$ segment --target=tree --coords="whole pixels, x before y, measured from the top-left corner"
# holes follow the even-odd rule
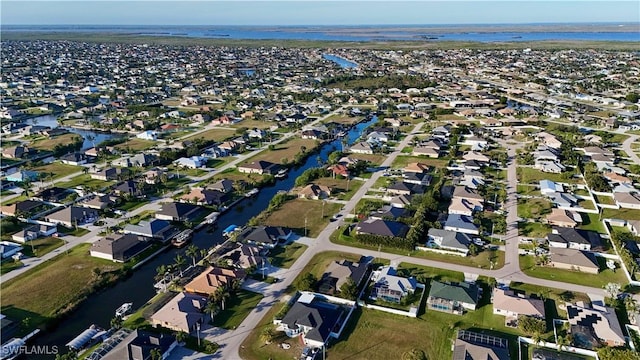
[[[182,343],[188,338],[188,334],[186,332],[180,331],[178,332],[176,332],[175,336],[176,340],[180,343]]]
[[[115,329],[120,329],[123,323],[123,321],[122,317],[118,316],[116,316],[110,320],[110,326]]]
[[[274,330],[272,325],[268,325],[262,330],[260,334],[260,339],[266,344],[270,344],[274,339],[276,335],[275,330]]]
[[[630,102],[635,104],[636,103],[637,103],[640,98],[640,95],[635,93],[630,93],[626,95],[625,99]]]
[[[639,311],[638,303],[634,297],[630,295],[627,295],[624,299],[624,304],[629,318],[632,322],[632,319],[636,317]]]
[[[339,289],[341,297],[351,300],[356,300],[358,293],[357,285],[354,280],[350,277],[347,280]]]
[[[523,315],[519,315],[518,318],[518,327],[525,333],[529,335],[542,334],[546,331],[546,324],[544,320],[539,319]]]
[[[223,286],[219,286],[216,290],[213,295],[215,300],[220,302],[221,306],[221,309],[224,310],[225,308],[225,302],[230,296],[230,294],[227,288]]]
[[[402,360],[427,360],[427,358],[425,354],[422,350],[413,348],[415,349],[404,352],[402,356]]]
[[[150,352],[150,354],[151,360],[161,360],[162,358],[162,353],[160,349],[158,348],[153,348]]]
[[[182,255],[178,254],[177,254],[174,260],[174,262],[177,267],[179,271],[180,277],[184,276],[183,275],[182,271],[182,267],[185,263],[186,261],[184,257]]]
[[[478,253],[478,249],[477,245],[473,244],[470,244],[468,250],[469,248],[469,254],[472,256],[476,256]]]
[[[219,308],[218,304],[214,301],[208,301],[206,305],[204,310],[209,313],[210,316],[212,321],[213,321],[214,317],[217,313],[219,309]]]
[[[197,266],[196,265],[196,258],[199,253],[199,249],[196,245],[192,244],[188,246],[185,252],[185,254],[191,258],[193,267]]]
[[[608,296],[614,301],[618,299],[618,297],[621,293],[621,284],[617,283],[610,282],[604,286],[604,289]]]
[[[601,360],[639,360],[640,356],[637,352],[630,349],[620,348],[615,348],[606,346],[597,350],[598,358]]]
[[[564,348],[565,350],[569,344],[569,338],[567,337],[562,336],[558,336],[556,343],[558,347],[558,348],[561,352]]]
[[[301,278],[297,279],[294,285],[295,288],[299,291],[312,291],[316,285],[317,281],[316,277],[313,274],[309,273],[305,273]]]
[[[542,334],[540,333],[535,333],[532,335],[532,339],[534,343],[536,346],[540,344],[541,343],[543,339],[542,338]]]
[[[156,268],[156,276],[153,278],[157,281],[158,281],[162,280],[168,271],[168,267],[165,265],[161,265]]]
[[[55,359],[58,360],[76,360],[78,357],[77,353],[75,351],[71,351],[64,354],[57,353]]]

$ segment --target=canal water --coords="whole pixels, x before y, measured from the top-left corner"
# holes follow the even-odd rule
[[[125,302],[132,302],[134,310],[143,305],[156,294],[153,286],[157,268],[161,265],[167,265],[172,264],[177,254],[183,254],[190,264],[190,259],[184,255],[185,249],[178,249],[170,248],[135,270],[130,277],[93,296],[81,304],[69,317],[62,321],[56,329],[40,336],[36,340],[36,345],[56,345],[61,348],[68,342],[92,324],[108,329],[116,309]],[[256,197],[243,200],[218,218],[216,230],[209,234],[205,227],[195,235],[192,242],[200,248],[210,248],[223,242],[222,230],[232,224],[243,225],[251,218],[257,215],[268,206],[271,199],[278,191],[283,190],[287,191],[293,188],[295,180],[306,169],[318,166],[318,156],[325,162],[330,153],[341,148],[341,140],[337,139],[322,146],[319,153],[311,154],[301,166],[289,170],[288,177],[277,182],[272,186],[263,188]],[[377,121],[377,117],[373,116],[370,120],[362,122],[353,127],[345,137],[346,143],[351,144],[360,137],[364,129]]]
[[[345,68],[355,68],[359,65],[357,63],[350,61],[338,56],[331,54],[326,54],[326,53],[321,56],[325,59],[332,61],[338,64],[340,67]]]
[[[57,121],[57,116],[53,115],[45,115],[33,118],[32,118],[25,121],[25,123],[51,127],[52,128],[60,127],[68,130],[73,133],[80,135],[84,139],[82,150],[86,150],[99,144],[103,141],[123,136],[121,135],[90,130],[78,129],[70,127],[61,127]]]

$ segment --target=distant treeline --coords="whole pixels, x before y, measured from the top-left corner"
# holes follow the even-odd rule
[[[370,76],[340,75],[322,81],[323,86],[344,88],[347,89],[352,89],[357,91],[367,89],[374,90],[382,88],[397,88],[403,90],[410,88],[421,88],[434,87],[438,85],[435,81],[418,76],[400,75],[376,76]]]

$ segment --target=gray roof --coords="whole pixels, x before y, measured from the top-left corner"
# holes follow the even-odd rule
[[[147,248],[152,244],[148,243],[145,239],[133,234],[125,234],[123,235],[107,236],[100,239],[92,244],[90,251],[92,251],[111,255],[114,260],[125,261],[129,260],[129,259]]]
[[[453,231],[431,228],[430,228],[428,232],[429,238],[442,238],[441,245],[442,247],[456,248],[467,252],[469,246],[472,242],[472,241],[468,234]]]
[[[340,318],[343,311],[340,307],[325,303],[319,303],[315,301],[307,303],[296,302],[290,309],[281,321],[291,329],[297,329],[297,324],[313,328],[305,336],[306,338],[317,341],[326,342],[334,326]]]
[[[126,233],[136,234],[150,237],[159,238],[166,238],[165,234],[169,232],[169,230],[173,229],[172,225],[166,220],[153,219],[149,221],[140,221],[137,225],[131,224],[126,225],[123,231]]]
[[[288,238],[291,233],[291,230],[287,228],[270,226],[258,226],[256,227],[251,227],[247,228],[240,233],[237,238],[240,241],[249,241],[257,243],[268,244],[277,244],[280,240],[284,240]]]
[[[110,351],[102,357],[102,360],[129,360],[146,359],[150,358],[151,350],[155,348],[160,349],[162,353],[166,352],[175,339],[172,335],[156,333],[138,329],[132,331],[128,336]]]
[[[373,235],[395,237],[403,237],[408,232],[409,228],[406,224],[393,221],[372,219],[368,219],[361,222],[356,225],[356,230],[361,233],[369,234]]]
[[[457,214],[449,214],[445,223],[445,227],[451,227],[478,231],[478,227],[473,223],[473,218],[469,216]]]
[[[437,298],[451,301],[455,301],[472,304],[477,304],[479,296],[479,289],[477,285],[465,282],[459,283],[445,283],[433,280],[431,283],[431,287],[429,293],[429,297]]]

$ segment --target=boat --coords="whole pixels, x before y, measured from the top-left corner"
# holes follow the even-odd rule
[[[192,237],[193,231],[189,229],[183,231],[177,235],[171,240],[171,244],[176,247],[180,248],[184,246],[190,241]]]
[[[125,315],[131,310],[132,306],[133,303],[124,303],[116,310],[115,315],[116,317],[120,317],[121,318]]]
[[[340,131],[339,133],[338,131],[337,137],[343,137],[348,133],[344,131]]]
[[[279,170],[275,176],[275,178],[282,178],[286,177],[288,171],[286,168],[284,169]]]
[[[259,191],[259,189],[257,188],[253,188],[253,189],[246,193],[245,196],[246,198],[247,196],[247,198],[257,194]]]
[[[100,328],[94,324],[93,324],[76,337],[66,344],[68,348],[74,351],[80,350],[86,347],[89,347],[98,342],[102,340],[107,333],[106,331]]]

